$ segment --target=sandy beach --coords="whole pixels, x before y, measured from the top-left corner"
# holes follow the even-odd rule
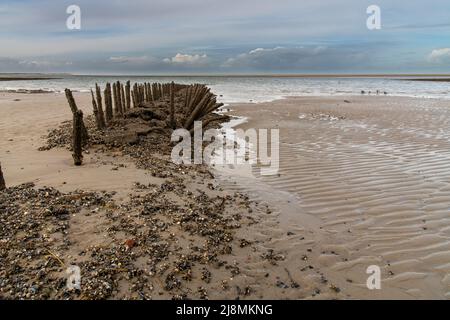
[[[203,170],[166,168],[174,173],[167,177],[154,175],[151,170],[138,167],[132,157],[123,152],[99,152],[95,149],[86,154],[83,167],[74,167],[69,149],[61,148],[39,151],[44,146],[47,133],[72,117],[64,94],[31,94],[1,93],[0,98],[0,159],[7,185],[11,187],[32,182],[35,190],[54,187],[53,191],[41,190],[44,194],[61,192],[60,197],[79,195],[80,191],[104,195],[100,209],[88,196],[88,203],[75,203],[77,213],[70,217],[62,236],[48,235],[51,253],[63,262],[60,266],[54,260],[45,279],[50,284],[64,279],[64,267],[70,264],[83,264],[82,272],[92,273],[93,258],[87,259],[85,253],[112,250],[127,268],[108,276],[106,288],[98,287],[94,275],[86,282],[98,289],[76,294],[55,290],[39,298],[60,298],[165,299],[169,298],[250,299],[404,299],[449,299],[450,271],[450,220],[448,216],[450,193],[448,105],[442,100],[370,96],[352,97],[313,97],[293,98],[266,103],[231,105],[231,114],[248,118],[241,128],[280,128],[280,175],[271,177],[258,177],[258,168],[253,168],[255,176],[250,178],[239,169],[211,170],[216,177],[212,178]],[[204,239],[177,225],[177,211],[202,207],[201,199],[222,199],[221,218],[217,222],[233,236],[228,246],[220,244],[221,252],[213,261],[182,260],[193,253],[192,248],[206,244]],[[152,240],[145,228],[155,222],[140,215],[148,198],[162,206],[156,213],[170,212],[163,222],[170,227],[160,230],[159,240]],[[382,290],[367,290],[366,267],[377,264],[382,270]],[[156,244],[168,240],[170,252],[155,265],[151,263]],[[4,298],[35,298],[25,290],[15,291],[3,283],[0,293]],[[91,113],[90,94],[76,93],[74,98],[87,115]],[[182,279],[179,286],[167,287],[168,276]],[[15,262],[26,270],[26,256]],[[4,264],[0,273],[11,272]],[[34,281],[27,278],[24,284],[31,285]],[[47,227],[54,222],[42,220]],[[20,241],[23,235],[16,235],[15,241]],[[15,196],[23,189],[11,192]],[[52,258],[42,257],[48,263]],[[33,266],[33,273],[40,269]]]
[[[327,273],[328,277],[342,288],[347,297],[378,299],[449,299],[450,223],[448,212],[450,202],[449,139],[449,113],[448,102],[442,100],[371,96],[356,97],[307,97],[276,101],[271,103],[236,105],[232,106],[233,114],[249,118],[242,128],[280,128],[280,176],[256,178],[252,181],[240,177],[239,169],[233,171],[239,184],[235,188],[252,194],[254,198],[271,203],[284,229],[298,228],[311,237],[309,257],[311,263]],[[382,273],[382,290],[368,290],[366,286],[366,268],[371,265],[380,266]],[[299,235],[279,240],[288,257],[304,255]]]

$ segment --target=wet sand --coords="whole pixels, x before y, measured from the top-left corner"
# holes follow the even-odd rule
[[[232,114],[249,118],[240,128],[280,128],[280,176],[258,177],[258,167],[252,169],[256,177],[251,179],[239,169],[227,169],[222,182],[230,188],[247,192],[255,199],[270,204],[278,218],[282,231],[274,240],[274,247],[284,251],[293,267],[307,253],[310,263],[328,276],[329,280],[338,285],[347,298],[369,299],[446,299],[450,298],[450,112],[448,101],[372,96],[366,97],[303,97],[258,104],[232,105]],[[368,290],[366,268],[374,264],[381,268],[382,290]],[[310,252],[306,252],[302,236],[308,235]],[[292,236],[285,236],[288,231],[294,231]]]

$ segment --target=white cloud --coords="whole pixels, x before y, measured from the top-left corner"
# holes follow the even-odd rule
[[[205,54],[201,55],[197,54],[194,55],[177,53],[174,57],[170,58],[165,58],[163,61],[167,63],[175,64],[180,65],[204,65],[208,64],[209,60],[208,56]]]
[[[428,61],[434,63],[441,63],[450,62],[450,48],[442,48],[440,49],[436,49],[431,52],[428,57]]]
[[[319,62],[323,62],[325,56],[327,56],[331,52],[328,48],[321,46],[316,46],[312,47],[297,47],[289,48],[285,47],[263,48],[257,48],[245,53],[240,54],[232,58],[230,58],[222,65],[225,67],[235,68],[237,67],[241,68],[270,69],[290,69],[305,66],[313,66]]]

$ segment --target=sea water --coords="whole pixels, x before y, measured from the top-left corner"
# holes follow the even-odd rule
[[[218,97],[218,101],[226,103],[249,102],[265,102],[292,96],[322,96],[345,95],[361,95],[362,90],[375,96],[377,90],[381,96],[385,92],[390,96],[399,96],[450,99],[450,83],[446,82],[422,81],[413,81],[406,78],[380,78],[368,77],[364,78],[322,77],[280,77],[242,76],[238,77],[222,76],[184,76],[180,77],[162,76],[105,76],[55,75],[59,79],[39,80],[0,81],[0,91],[11,90],[41,90],[55,92],[63,92],[66,87],[74,91],[87,92],[97,83],[102,86],[107,82],[113,82],[118,80],[124,82],[128,80],[132,82],[167,82],[174,81],[178,83],[200,83],[208,85]]]

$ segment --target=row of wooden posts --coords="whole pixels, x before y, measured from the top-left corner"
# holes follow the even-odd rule
[[[96,84],[95,91],[91,90],[92,102],[95,119],[98,129],[103,129],[111,125],[112,121],[116,118],[122,117],[125,112],[130,109],[149,102],[155,102],[161,99],[166,94],[171,95],[188,86],[186,85],[171,83],[145,83],[141,84],[135,83],[132,88],[129,80],[125,85],[118,81],[112,84],[107,83],[102,96],[100,87]]]
[[[216,110],[224,104],[216,102],[216,97],[207,86],[200,84],[189,85],[172,83],[136,83],[131,87],[130,80],[123,84],[118,81],[112,84],[107,83],[102,95],[102,91],[98,84],[95,85],[95,95],[93,89],[91,92],[93,111],[98,130],[102,130],[113,125],[114,120],[118,118],[122,118],[129,109],[133,108],[150,106],[164,98],[168,98],[168,126],[175,130],[177,126],[193,131],[193,123]],[[73,156],[75,165],[81,165],[82,161],[82,147],[88,141],[89,136],[83,121],[83,113],[77,107],[71,91],[67,88],[65,91],[67,99],[73,115]],[[175,94],[184,89],[184,103],[175,110]],[[177,123],[175,114],[182,114],[182,123]],[[212,119],[203,123],[203,127],[207,126]]]

